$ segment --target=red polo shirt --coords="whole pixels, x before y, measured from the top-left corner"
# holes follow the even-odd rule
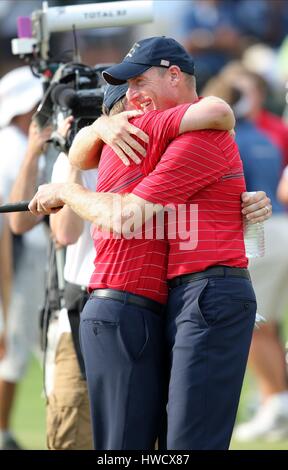
[[[178,137],[170,144],[153,172],[139,183],[132,193],[146,200],[164,205],[170,204],[174,205],[169,212],[167,229],[169,244],[168,279],[180,275],[204,270],[213,265],[223,265],[241,267],[247,267],[243,235],[243,222],[241,214],[241,194],[245,189],[245,184],[242,164],[236,143],[227,131],[206,131],[189,132]],[[173,218],[176,214],[177,221],[176,230]],[[185,216],[190,225],[185,222]]]
[[[126,291],[148,297],[161,303],[165,303],[167,298],[167,275],[168,243],[163,239],[145,239],[141,229],[140,234],[142,238],[133,238],[129,240],[123,238],[105,238],[104,233],[94,228],[92,234],[96,250],[95,268],[90,281],[89,290],[97,288],[110,288]],[[180,122],[189,104],[163,111],[153,111],[131,121],[135,126],[139,127],[150,136],[146,156],[140,165],[132,164],[127,167],[121,164],[117,155],[106,145],[103,150],[98,171],[97,192],[113,192],[121,194],[131,192],[140,181],[154,169],[164,151],[173,138],[178,135]]]

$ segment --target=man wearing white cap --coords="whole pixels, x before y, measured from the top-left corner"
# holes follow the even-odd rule
[[[20,257],[14,255],[17,266],[15,273],[11,304],[8,321],[6,343],[6,353],[0,362],[0,449],[17,449],[19,446],[10,432],[10,419],[17,384],[25,372],[30,352],[38,342],[38,330],[39,326],[38,315],[44,292],[44,274],[46,254],[46,238],[43,232],[43,228],[39,226],[28,234],[23,237],[23,248]],[[3,202],[7,201],[12,185],[16,179],[22,162],[30,160],[31,164],[29,170],[35,167],[35,175],[38,174],[38,165],[43,145],[48,137],[48,131],[39,132],[35,124],[31,124],[31,118],[43,94],[40,80],[33,76],[29,66],[24,66],[11,71],[0,80],[0,149],[1,153],[0,168],[0,192]],[[31,184],[32,195],[34,188]]]

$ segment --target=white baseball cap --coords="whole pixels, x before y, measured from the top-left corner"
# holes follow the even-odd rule
[[[15,69],[7,73],[0,81],[0,128],[9,125],[13,117],[28,113],[41,101],[43,94],[43,90],[41,80],[33,75],[29,67],[27,66],[23,66]]]

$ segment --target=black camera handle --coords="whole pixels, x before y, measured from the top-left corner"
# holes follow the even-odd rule
[[[8,203],[0,206],[0,213],[19,212],[25,211],[29,211],[28,206],[30,202],[31,201],[18,201],[20,202],[12,203]]]
[[[28,208],[30,201],[18,201],[20,202],[12,203],[8,203],[0,206],[0,213],[4,213],[17,212],[29,211],[29,208]],[[63,206],[59,207],[55,207],[55,209],[59,209],[63,207]]]

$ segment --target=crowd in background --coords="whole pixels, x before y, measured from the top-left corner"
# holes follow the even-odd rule
[[[243,162],[248,192],[263,189],[272,200],[273,216],[266,226],[266,257],[249,263],[252,278],[259,291],[258,310],[268,321],[254,332],[249,364],[255,376],[258,393],[258,407],[253,418],[235,428],[235,437],[242,441],[259,438],[276,439],[288,437],[288,384],[284,350],[280,334],[284,314],[288,314],[287,284],[288,280],[288,220],[287,216],[288,196],[288,100],[286,96],[288,79],[288,0],[190,0],[175,1],[155,0],[155,22],[147,25],[80,31],[77,35],[82,62],[91,66],[120,61],[135,39],[164,34],[178,39],[195,59],[199,95],[215,95],[225,99],[233,108],[237,121],[235,132]],[[10,433],[10,419],[17,383],[22,379],[28,360],[29,351],[35,348],[39,356],[38,314],[43,302],[48,240],[47,231],[43,222],[22,236],[9,233],[7,217],[0,216],[0,292],[1,308],[7,321],[14,322],[15,333],[11,351],[15,348],[19,364],[5,356],[5,346],[0,337],[0,431]],[[27,153],[39,168],[45,168],[45,158],[41,155],[48,133],[40,134],[31,128],[31,119],[42,93],[34,82],[33,94],[35,101],[22,109],[15,91],[15,104],[9,103],[11,114],[0,108],[0,202],[6,203]],[[21,2],[14,0],[1,0],[0,5],[0,104],[5,97],[5,74],[24,64],[19,58],[12,55],[10,41],[16,34],[16,18],[21,15],[28,16],[36,9],[41,8],[41,2],[36,0]],[[51,55],[59,62],[72,58],[71,33],[58,33],[51,36]],[[50,0],[49,6],[62,6],[63,0]],[[71,0],[69,5],[95,2]],[[21,330],[17,330],[21,322],[26,324]],[[13,112],[13,105],[18,113]]]

